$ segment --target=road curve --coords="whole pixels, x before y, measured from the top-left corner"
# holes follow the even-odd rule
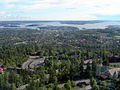
[[[22,68],[22,69],[26,69],[26,71],[29,67],[30,63],[38,57],[40,56],[29,56],[29,60],[23,63]]]
[[[44,64],[45,57],[42,58],[38,60],[35,60],[28,66],[32,69],[36,68]]]

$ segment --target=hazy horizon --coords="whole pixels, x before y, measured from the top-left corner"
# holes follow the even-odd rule
[[[11,22],[18,21],[18,22],[21,21],[19,22],[24,21],[22,22],[27,21],[39,21],[37,22],[41,21],[42,23],[42,21],[49,22],[53,22],[66,21],[79,21],[77,22],[81,21],[85,22],[83,21],[104,21],[108,22],[113,21],[114,22],[115,21],[119,22],[120,20],[61,20],[57,19],[59,20],[0,20],[0,22],[9,21]]]

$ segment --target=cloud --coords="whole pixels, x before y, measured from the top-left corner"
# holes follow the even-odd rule
[[[28,16],[30,17],[26,16],[28,17],[16,15],[7,14],[9,15],[2,16],[0,15],[1,20],[0,18],[1,21],[8,20],[6,21],[11,20],[9,21],[16,20],[32,20],[32,17]]]
[[[9,4],[4,6],[6,7],[4,8],[8,9],[12,8],[16,5],[12,4]]]
[[[42,9],[46,9],[51,7],[50,4],[44,4],[46,5],[42,4],[36,4],[32,5],[24,5],[20,6],[20,8],[28,11],[29,10],[35,10]]]
[[[0,11],[0,20],[2,21],[7,20],[11,20],[9,21],[14,20],[31,20],[33,18],[30,16],[23,16],[19,15],[19,13],[24,13],[19,11],[19,12],[14,11],[16,12],[4,11]],[[17,14],[13,14],[13,13],[17,13]]]
[[[85,13],[80,13],[76,14],[69,14],[62,16],[51,17],[50,21],[51,20],[96,20],[98,18],[96,16]],[[45,18],[44,17],[44,19],[45,19]],[[49,18],[48,17],[48,19],[49,19]]]
[[[0,15],[5,15],[7,13],[4,11],[0,11]]]
[[[0,0],[0,3],[8,3],[15,2],[19,2],[21,0]]]
[[[61,14],[63,9],[67,11],[66,12],[74,11],[74,13],[68,13],[71,14],[70,16],[66,14],[64,12],[62,13],[66,15],[64,15],[60,17],[58,13],[58,16],[54,17],[49,17],[49,15],[50,11],[48,14],[48,19],[55,19],[59,18],[64,19],[86,19],[84,20],[89,19],[97,19],[97,15],[120,15],[119,8],[120,10],[120,0],[3,0],[5,1],[1,0],[0,0],[0,4],[4,4],[4,10],[0,13],[4,13],[3,11],[5,11],[9,12],[6,10],[10,9],[11,12],[8,13],[12,13],[15,12],[15,14],[21,13],[21,17],[24,17],[24,13],[28,14],[29,13],[33,14],[35,12],[39,12],[36,14],[39,14],[41,10],[45,10],[49,11],[51,9],[57,9],[61,10],[61,12],[60,10]],[[58,11],[54,11],[52,12],[56,12]],[[16,15],[10,14],[14,16]],[[14,10],[11,9],[15,8],[14,9]],[[29,14],[28,17],[30,16]],[[39,19],[39,16],[38,17]]]
[[[30,0],[30,3],[34,3],[31,5],[20,5],[20,8],[27,10],[35,10],[42,9],[57,8],[69,8],[67,9],[73,8],[79,10],[77,11],[87,10],[82,12],[89,12],[91,14],[98,14],[107,15],[120,14],[119,10],[120,6],[120,0]]]

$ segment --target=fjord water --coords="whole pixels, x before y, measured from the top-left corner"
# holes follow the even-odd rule
[[[42,21],[43,22],[39,21],[33,21],[35,22],[29,21],[26,22],[22,21],[24,22],[20,21],[21,22],[17,21],[18,22],[10,21],[12,22],[8,21],[10,22],[0,22],[0,28],[30,28],[35,29],[39,27],[43,27],[54,26],[70,26],[79,28],[80,30],[87,29],[104,29],[111,25],[120,25],[120,22],[116,21],[110,21],[96,22],[92,23],[78,24],[74,24],[62,23],[59,21],[48,21],[50,22]],[[69,20],[68,22],[70,22]]]

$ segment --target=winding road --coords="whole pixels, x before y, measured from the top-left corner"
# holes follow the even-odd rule
[[[38,67],[41,65],[40,64],[44,63],[45,57],[39,59],[39,60],[35,58],[39,58],[39,56],[29,56],[29,60],[23,63],[22,68],[23,69],[29,70],[27,69],[31,68],[32,68],[32,69],[36,67]],[[39,65],[39,66],[38,66],[38,65]]]
[[[36,68],[44,64],[45,57],[42,58],[38,60],[35,60],[28,66],[32,69]]]
[[[29,60],[23,63],[22,68],[23,69],[24,69],[28,70],[29,68],[32,69],[36,68],[44,64],[45,57],[38,59],[36,59],[40,57],[38,56],[29,56]],[[25,85],[20,86],[22,87],[17,88],[17,90],[24,90],[28,85],[29,87],[29,84],[25,84]],[[38,79],[36,80],[33,81],[36,82],[40,80]]]

